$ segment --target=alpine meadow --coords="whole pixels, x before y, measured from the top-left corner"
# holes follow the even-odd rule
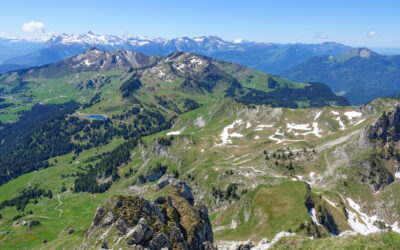
[[[322,2],[285,0],[281,2],[263,1],[145,1],[39,1],[4,1],[1,5],[5,11],[0,23],[0,249],[205,249],[240,250],[289,249],[400,249],[400,53],[398,29],[400,4],[390,0],[377,2],[351,1]]]

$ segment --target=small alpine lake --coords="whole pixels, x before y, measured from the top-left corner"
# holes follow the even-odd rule
[[[83,117],[85,117],[85,118],[89,119],[93,119],[100,120],[105,119],[108,117],[104,115],[87,115]]]

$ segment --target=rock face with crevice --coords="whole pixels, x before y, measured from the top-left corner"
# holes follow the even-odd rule
[[[153,201],[149,201],[139,196],[115,196],[97,209],[91,226],[86,235],[85,239],[80,248],[83,249],[101,248],[106,249],[132,248],[137,249],[160,249],[164,248],[173,249],[213,249],[213,234],[211,224],[208,217],[208,210],[203,204],[193,204],[192,196],[188,195],[182,195],[182,190],[183,186],[191,195],[190,188],[187,190],[188,186],[181,183],[171,181],[171,183],[166,185],[161,192],[164,194],[158,197]]]
[[[400,106],[396,106],[394,109],[385,113],[378,119],[376,123],[366,128],[365,133],[367,138],[382,141],[382,143],[392,142],[396,142],[400,141]]]

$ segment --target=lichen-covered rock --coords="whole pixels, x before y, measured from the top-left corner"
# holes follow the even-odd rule
[[[194,199],[189,187],[184,181],[172,180],[162,191],[163,195],[156,198],[154,202],[147,200],[140,196],[116,196],[112,198],[103,205],[97,209],[93,223],[88,231],[80,248],[83,249],[95,249],[104,248],[115,249],[132,247],[136,249],[214,249],[212,228],[208,216],[208,210],[204,205],[200,204],[194,205]]]
[[[165,175],[158,181],[157,186],[159,190],[163,189],[165,187],[169,184],[171,184],[178,190],[180,195],[183,197],[192,205],[194,204],[194,198],[190,188],[185,181],[176,179],[171,175]]]

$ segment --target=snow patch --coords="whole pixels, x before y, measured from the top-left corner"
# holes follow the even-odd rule
[[[347,198],[347,201],[350,206],[355,212],[351,211],[352,210],[346,209],[346,210],[348,214],[348,222],[352,229],[356,232],[361,234],[362,235],[367,235],[371,233],[375,233],[381,231],[379,228],[374,225],[374,222],[378,220],[376,215],[372,216],[368,216],[368,215],[362,212],[360,206],[356,203],[350,198]]]
[[[315,209],[313,206],[313,208],[308,211],[308,212],[312,219],[314,223],[318,226],[322,227],[322,226],[318,221],[316,215]]]
[[[285,135],[281,132],[280,131],[281,128],[279,128],[275,133],[275,134],[268,137],[271,140],[276,141],[276,145],[277,144],[287,141],[288,142],[293,142],[306,141],[304,140],[296,140],[284,139],[280,139],[273,136],[281,136]]]
[[[339,112],[335,111],[331,111],[332,114],[335,115],[339,115]]]
[[[338,121],[341,128],[339,129],[343,130],[347,128],[346,127],[343,122],[342,122],[340,117],[337,117],[336,120]]]
[[[348,117],[349,120],[353,120],[353,118],[360,117],[362,116],[362,113],[354,111],[347,111],[349,112],[345,112],[344,115]]]
[[[320,116],[322,112],[323,111],[319,111],[315,117],[314,116],[314,121],[318,119]]]
[[[295,124],[287,123],[288,132],[291,132],[293,130],[301,130],[305,131],[312,130],[309,126],[309,124]]]
[[[257,126],[255,130],[256,131],[261,131],[265,128],[269,128],[273,127],[273,125],[267,124],[261,124]]]
[[[183,132],[185,128],[183,128],[177,131],[172,131],[167,133],[167,135],[179,135]]]
[[[194,122],[194,125],[198,127],[204,127],[205,125],[205,121],[204,121],[202,116],[198,117]]]
[[[400,170],[397,170],[395,173],[395,178],[399,178],[400,180]]]
[[[251,123],[249,122],[247,122],[246,127],[246,128],[250,128],[251,127]]]
[[[230,138],[237,137],[243,137],[243,135],[235,132],[230,134],[229,131],[229,130],[234,128],[236,126],[234,125],[239,125],[243,123],[244,122],[240,119],[239,119],[237,120],[236,120],[231,124],[225,127],[223,131],[220,135],[222,142],[221,144],[217,144],[215,145],[219,147],[227,144],[231,144],[232,142]]]
[[[254,139],[259,139],[260,137],[259,136],[255,136]],[[399,172],[399,174],[400,174],[400,173]]]
[[[314,122],[312,123],[312,127],[311,129],[310,124],[295,124],[287,123],[288,132],[292,132],[294,130],[311,131],[309,132],[302,133],[294,132],[295,137],[296,136],[298,135],[302,135],[304,136],[309,134],[313,134],[318,137],[321,137],[320,132],[324,132],[321,130],[319,130],[318,125],[320,125],[316,122]]]

